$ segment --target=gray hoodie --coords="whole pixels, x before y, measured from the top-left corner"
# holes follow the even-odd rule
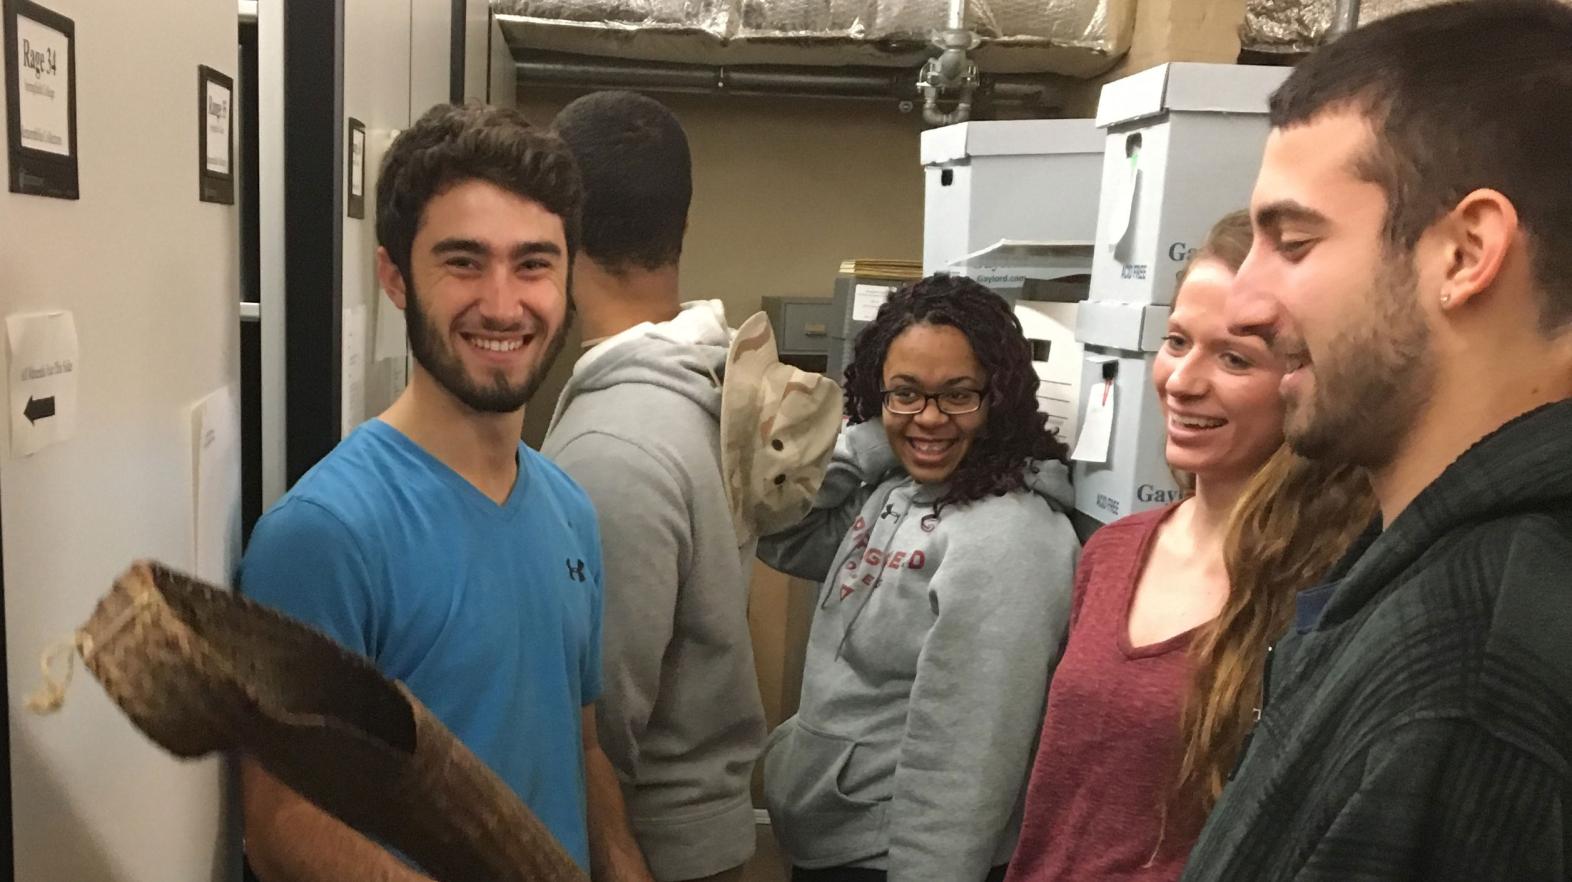
[[[977,882],[1014,852],[1028,772],[1043,713],[1048,681],[1065,639],[1078,543],[1066,514],[1074,501],[1064,464],[1038,462],[1028,488],[931,513],[943,486],[918,484],[901,470],[877,421],[844,431],[813,511],[800,527],[760,539],[759,556],[771,565],[800,577],[824,580],[811,629],[799,712],[773,733],[765,760],[765,793],[775,830],[793,864],[807,868],[853,865],[886,869],[891,882]]]
[[[673,322],[635,327],[583,356],[563,392],[542,450],[583,487],[598,510],[605,560],[604,691],[596,706],[600,742],[621,779],[634,834],[657,880],[696,879],[742,864],[753,854],[755,837],[750,791],[752,769],[766,734],[747,618],[747,596],[753,548],[739,547],[719,467],[720,376],[731,337],[718,302],[691,303]]]

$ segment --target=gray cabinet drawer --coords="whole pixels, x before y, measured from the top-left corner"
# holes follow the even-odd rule
[[[832,300],[818,298],[765,297],[763,303],[777,338],[778,349],[783,354],[827,354],[829,345],[831,325],[833,318]]]

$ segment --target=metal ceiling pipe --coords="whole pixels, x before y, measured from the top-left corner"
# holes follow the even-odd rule
[[[572,88],[607,89],[621,88],[648,91],[810,98],[918,101],[924,98],[906,69],[811,69],[757,66],[731,68],[576,57],[548,57],[515,62],[516,75],[520,84]],[[975,97],[967,96],[966,114],[980,101],[1053,108],[1062,101],[1061,87],[1056,83],[1028,75],[983,75],[975,88]],[[933,125],[958,117],[939,113],[936,94],[933,108],[923,107]]]
[[[610,63],[588,60],[557,60],[543,61],[528,60],[515,62],[516,77],[522,82],[551,85],[586,86],[601,88],[677,88],[712,91],[721,88],[721,74],[716,68],[647,62],[622,62]]]
[[[953,109],[948,112],[943,112],[938,109],[937,99],[934,93],[930,92],[926,95],[923,110],[923,118],[930,126],[946,126],[969,121],[972,107],[971,96],[971,89],[966,89]]]
[[[850,73],[834,71],[769,70],[765,69],[721,68],[723,89],[747,89],[765,91],[788,90],[827,94],[895,96],[906,86],[905,91],[915,93],[906,82],[907,76],[898,76],[893,72],[888,76],[871,73]]]
[[[1336,0],[1333,12],[1333,18],[1326,37],[1327,43],[1352,31],[1358,26],[1361,6],[1361,0]]]
[[[951,30],[966,30],[965,20],[968,0],[949,0],[947,28]]]
[[[940,126],[966,121],[970,117],[973,95],[980,82],[977,66],[968,56],[969,50],[975,46],[976,37],[965,27],[967,0],[949,0],[946,30],[935,35],[934,44],[941,50],[939,55],[928,62],[919,74],[917,86],[924,95],[923,118],[929,125]],[[938,108],[939,95],[956,94],[956,104],[950,112],[941,112]]]
[[[916,99],[916,89],[909,82],[904,70],[876,71],[829,69],[822,71],[760,66],[736,68],[642,62],[555,59],[515,61],[516,75],[521,83],[596,88],[624,88],[664,91],[675,90],[754,94],[788,93],[816,95],[826,97]]]

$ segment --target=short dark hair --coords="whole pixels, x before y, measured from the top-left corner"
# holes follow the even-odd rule
[[[376,237],[408,281],[412,245],[428,201],[455,185],[470,180],[481,180],[536,203],[562,219],[569,260],[578,245],[582,195],[581,183],[571,154],[559,138],[534,128],[515,110],[476,104],[457,105],[443,104],[433,107],[395,139],[383,160],[377,186]]]
[[[1310,121],[1324,111],[1350,107],[1369,120],[1376,134],[1376,148],[1359,162],[1358,174],[1384,188],[1389,199],[1384,232],[1390,248],[1410,253],[1424,231],[1474,189],[1497,189],[1514,204],[1530,246],[1535,278],[1542,297],[1541,324],[1547,334],[1572,322],[1572,190],[1566,179],[1572,164],[1572,9],[1549,0],[1483,0],[1450,3],[1398,14],[1353,31],[1305,58],[1270,99],[1271,124],[1279,129]]]
[[[614,274],[636,268],[659,269],[679,262],[692,194],[691,159],[687,137],[674,115],[656,100],[628,91],[602,91],[583,96],[563,108],[552,123],[555,131],[569,145],[579,165],[585,188],[583,223],[584,253]]]
[[[891,295],[857,337],[852,361],[845,370],[845,413],[852,424],[881,418],[883,403],[883,367],[890,345],[905,329],[919,324],[951,326],[964,334],[987,377],[988,418],[983,430],[949,480],[949,493],[935,507],[967,503],[992,495],[1001,495],[1024,486],[1026,465],[1032,460],[1067,460],[1069,449],[1048,427],[1036,395],[1040,383],[1032,364],[1030,346],[1010,305],[992,290],[968,278],[939,273],[904,287]]]

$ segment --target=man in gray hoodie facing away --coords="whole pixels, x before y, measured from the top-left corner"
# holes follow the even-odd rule
[[[747,620],[747,595],[754,542],[737,538],[720,463],[721,378],[732,338],[720,301],[681,302],[678,267],[691,193],[690,155],[684,132],[670,112],[653,100],[628,92],[599,92],[578,99],[563,109],[553,124],[579,162],[586,189],[582,245],[574,266],[576,300],[586,347],[561,396],[542,450],[585,489],[598,510],[605,553],[604,691],[596,709],[603,745],[621,779],[635,836],[659,882],[738,879],[755,846],[750,776],[766,734]]]

